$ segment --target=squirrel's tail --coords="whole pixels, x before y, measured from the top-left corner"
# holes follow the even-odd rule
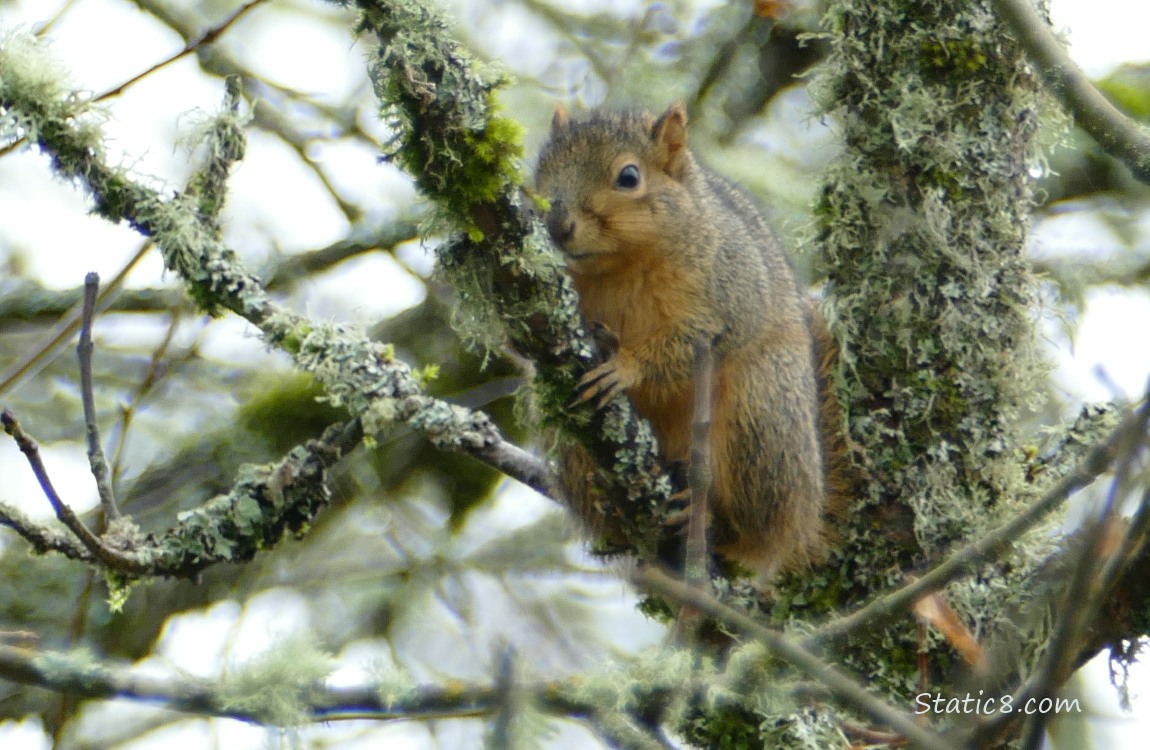
[[[812,300],[807,304],[807,315],[812,337],[812,353],[815,365],[820,407],[819,420],[824,456],[826,503],[824,507],[824,530],[829,548],[837,545],[837,531],[841,526],[860,483],[860,469],[851,461],[851,443],[835,386],[835,376],[839,363],[839,351],[826,323]]]

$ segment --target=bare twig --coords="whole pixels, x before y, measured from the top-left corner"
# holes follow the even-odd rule
[[[1123,114],[1098,91],[1065,52],[1063,45],[1052,33],[1048,23],[1039,15],[1032,0],[994,0],[993,5],[1000,18],[1009,25],[1044,80],[1074,117],[1076,123],[1094,139],[1102,149],[1127,165],[1135,177],[1143,182],[1150,183],[1150,132]]]
[[[46,36],[65,14],[76,4],[76,0],[66,0],[57,11],[45,21],[36,26],[35,34],[38,38]]]
[[[0,414],[0,422],[6,431],[14,440],[20,450],[25,456],[42,489],[53,508],[59,520],[67,527],[91,550],[94,545],[98,546],[99,540],[79,520],[71,509],[61,500],[52,483],[40,454],[38,445],[34,439],[26,433],[11,411],[5,409]]]
[[[701,341],[694,345],[694,413],[691,431],[692,449],[689,473],[690,501],[684,558],[684,578],[688,585],[705,591],[709,589],[709,576],[707,534],[709,510],[709,494],[712,482],[710,443],[712,416],[714,362],[709,342]],[[688,605],[680,611],[677,625],[678,637],[690,639],[697,633],[701,620],[699,611]]]
[[[62,501],[55,489],[44,465],[36,441],[24,431],[19,422],[9,410],[5,409],[0,415],[0,420],[6,432],[16,441],[17,445],[28,461],[41,487],[52,506],[58,519],[73,533],[94,557],[110,567],[126,572],[139,573],[145,571],[139,561],[110,548],[80,521],[72,509]],[[8,523],[9,526],[15,529],[15,525]]]
[[[674,579],[649,566],[643,566],[634,573],[634,582],[640,587],[684,604],[690,604],[710,616],[723,621],[745,635],[761,643],[774,655],[823,685],[838,702],[868,716],[873,720],[898,732],[914,746],[931,750],[956,750],[955,746],[940,734],[920,726],[911,715],[875,697],[844,673],[829,663],[823,661],[794,640],[763,626],[747,615],[724,604],[708,594]]]
[[[710,436],[712,424],[713,380],[714,363],[709,342],[698,342],[695,347],[695,373],[694,414],[692,426],[692,451],[690,471],[690,483],[691,503],[688,525],[684,574],[687,583],[704,589],[708,579],[707,519],[709,514],[708,501],[713,478],[711,465]]]
[[[57,552],[71,559],[84,562],[95,562],[96,558],[71,535],[32,521],[14,506],[0,502],[0,525],[10,528],[31,544],[33,550],[37,553]]]
[[[1137,430],[1150,406],[1145,403],[1125,419],[1104,439],[1095,446],[1076,467],[1017,517],[958,550],[918,580],[875,599],[861,609],[826,625],[804,640],[804,647],[814,649],[839,640],[857,630],[884,626],[904,615],[918,599],[942,588],[976,566],[991,561],[1011,546],[1013,542],[1066,500],[1070,495],[1091,483],[1113,463],[1119,447],[1131,432]]]
[[[101,505],[106,521],[113,521],[120,517],[108,475],[108,465],[101,444],[95,405],[92,371],[92,359],[93,349],[92,334],[99,283],[99,276],[91,271],[85,276],[84,296],[82,306],[80,335],[77,350],[79,362],[81,386],[81,398],[85,423],[89,462],[97,487]]]
[[[188,42],[182,50],[159,62],[140,73],[112,88],[96,96],[92,101],[97,102],[122,94],[126,89],[148,76],[190,54],[203,46],[214,42],[235,23],[264,0],[250,0],[218,25],[206,31],[198,38]]]

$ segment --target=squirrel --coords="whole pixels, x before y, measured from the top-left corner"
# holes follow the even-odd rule
[[[700,165],[687,147],[686,111],[676,103],[658,118],[646,112],[594,110],[583,120],[573,121],[561,106],[556,112],[536,170],[536,192],[549,203],[544,219],[549,234],[564,255],[585,319],[609,339],[609,357],[582,377],[574,401],[602,407],[618,393],[627,393],[639,415],[650,421],[664,462],[682,467],[690,458],[695,342],[710,343],[715,361],[710,448],[711,452],[710,537],[722,556],[752,569],[766,583],[782,568],[806,566],[824,556],[828,542],[826,515],[837,512],[834,494],[843,490],[846,453],[838,404],[827,376],[836,350],[809,297],[799,289],[788,261],[759,211],[737,187]],[[569,441],[559,443],[560,488],[593,533],[618,541],[621,533],[603,511],[594,462],[582,447]]]

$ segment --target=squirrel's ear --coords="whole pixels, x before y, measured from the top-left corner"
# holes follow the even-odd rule
[[[554,137],[558,135],[568,127],[569,121],[568,111],[563,104],[558,104],[553,115],[551,123],[551,136]]]
[[[651,137],[656,147],[657,158],[665,172],[674,179],[681,179],[687,160],[687,115],[681,103],[674,103],[658,119],[652,128]]]

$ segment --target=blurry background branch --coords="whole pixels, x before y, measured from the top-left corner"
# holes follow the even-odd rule
[[[1063,43],[1054,35],[1047,19],[1041,16],[1030,0],[993,0],[994,8],[1023,46],[1049,88],[1055,93],[1079,126],[1089,134],[1103,149],[1123,162],[1139,180],[1150,183],[1150,130],[1126,116],[1101,94],[1066,53]]]

